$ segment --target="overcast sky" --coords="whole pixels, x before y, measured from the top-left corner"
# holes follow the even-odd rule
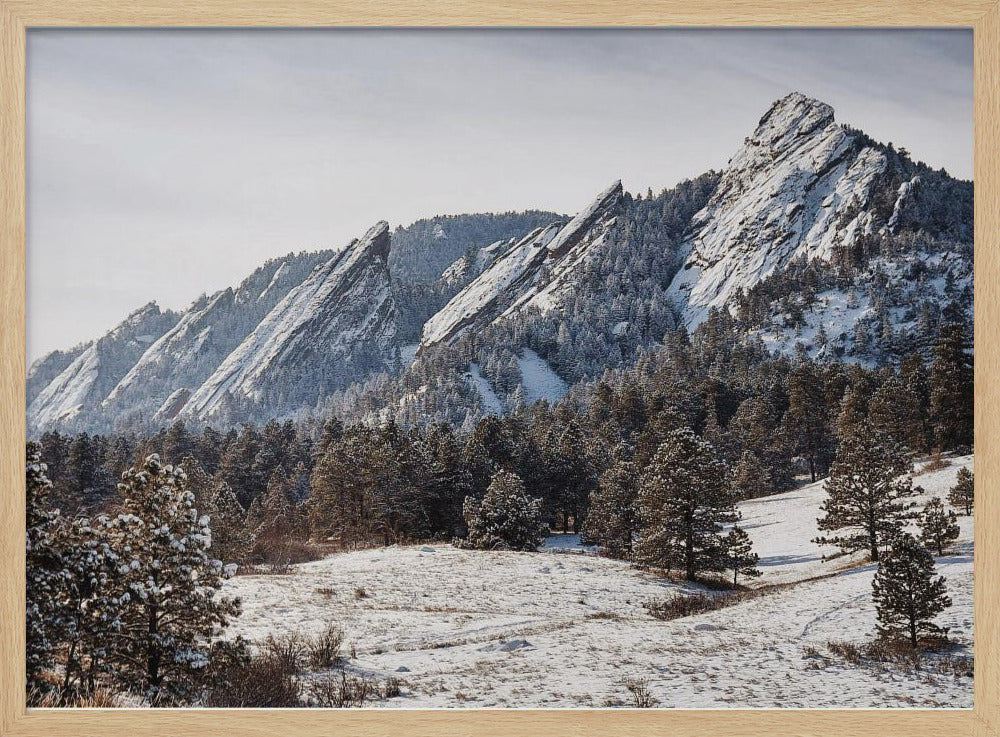
[[[839,118],[962,178],[973,177],[973,52],[971,31],[382,30],[248,31],[30,30],[28,36],[28,359],[99,336],[147,300],[181,309],[200,294],[235,284],[267,258],[304,249],[342,246],[381,218],[394,226],[437,214],[536,208],[573,213],[618,177],[630,191],[658,190],[725,163],[773,100],[795,89],[833,104]]]

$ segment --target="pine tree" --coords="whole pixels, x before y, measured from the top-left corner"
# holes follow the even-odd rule
[[[932,621],[935,616],[951,605],[951,600],[946,594],[945,580],[942,576],[934,577],[934,558],[910,533],[900,533],[893,541],[873,580],[873,595],[878,621],[878,635],[883,638],[894,639],[905,637],[914,648],[918,646],[922,635],[946,635],[947,630],[936,625]]]
[[[745,450],[733,470],[732,485],[736,498],[740,500],[758,498],[772,493],[773,489],[769,471],[752,451]]]
[[[638,494],[638,474],[633,463],[626,461],[621,461],[614,464],[600,476],[597,489],[591,492],[589,508],[582,532],[582,540],[586,543],[599,545],[605,555],[615,558],[630,560],[632,556],[633,542],[638,526],[637,498]]]
[[[177,419],[171,425],[164,436],[163,445],[163,456],[167,463],[181,464],[182,460],[193,455],[195,448],[195,438],[189,433],[183,420]]]
[[[971,446],[973,442],[973,361],[963,327],[960,323],[944,323],[941,328],[939,336],[934,348],[934,357],[930,369],[930,409],[935,441],[942,450],[948,450],[963,446]]]
[[[41,448],[37,443],[29,442],[26,448],[26,626],[27,687],[29,695],[46,690],[49,686],[42,673],[53,664],[53,651],[61,635],[59,631],[59,594],[64,576],[64,560],[56,540],[59,512],[51,507],[50,500],[52,485],[46,475],[47,467],[41,460]]]
[[[212,492],[206,500],[203,512],[209,516],[212,533],[212,553],[225,563],[241,563],[247,559],[253,547],[254,535],[247,525],[247,513],[240,504],[234,492],[223,480],[216,483]]]
[[[920,516],[919,521],[921,532],[921,542],[932,550],[936,550],[938,556],[943,556],[945,548],[959,536],[960,530],[955,512],[946,509],[939,498],[935,497],[928,502]]]
[[[493,477],[483,498],[479,501],[473,497],[466,497],[463,507],[463,515],[469,532],[463,544],[473,549],[535,551],[543,541],[544,529],[541,523],[541,499],[529,497],[519,476],[510,471],[500,470]]]
[[[431,502],[428,509],[428,524],[431,535],[449,539],[455,535],[462,523],[462,505],[465,497],[472,493],[472,475],[462,461],[462,449],[454,433],[447,424],[441,423],[433,426],[428,434],[427,443],[430,455],[430,477],[429,481]]]
[[[964,515],[972,515],[974,510],[974,474],[966,468],[960,468],[957,474],[957,481],[955,486],[949,491],[948,502],[957,508],[964,510]]]
[[[726,568],[733,570],[733,587],[737,585],[739,575],[755,578],[762,575],[760,570],[755,567],[759,561],[759,557],[752,549],[752,541],[746,531],[735,524],[723,540],[724,553]]]
[[[59,618],[62,635],[62,698],[66,699],[75,694],[88,694],[93,692],[98,676],[109,672],[113,666],[115,640],[120,635],[122,624],[121,611],[130,598],[120,585],[120,556],[111,544],[110,521],[105,515],[94,520],[79,518],[60,529],[58,544],[63,556],[64,576],[60,590]]]
[[[736,515],[724,465],[719,460],[710,444],[702,440],[688,427],[670,432],[641,476],[638,501],[641,524],[635,550],[636,561],[667,569],[683,570],[688,580],[695,580],[698,572],[723,570],[725,566],[721,535],[721,523],[735,521]]]
[[[789,406],[784,421],[796,451],[802,454],[809,466],[811,479],[814,483],[818,475],[825,473],[831,456],[833,443],[827,417],[823,382],[810,362],[801,362],[791,373],[788,378],[788,396]]]
[[[835,536],[816,538],[815,543],[836,545],[846,552],[867,550],[873,563],[879,561],[880,549],[888,546],[903,524],[912,518],[911,511],[915,504],[906,500],[915,494],[908,474],[911,465],[903,448],[890,438],[879,433],[866,421],[860,423],[850,434],[841,438],[836,460],[824,488],[828,496],[821,508],[824,515],[818,521],[819,531],[837,531]]]
[[[232,571],[208,554],[212,536],[208,516],[197,514],[192,493],[186,489],[184,471],[161,463],[156,455],[149,456],[140,468],[127,470],[119,487],[121,513],[110,522],[109,540],[121,559],[119,580],[128,597],[120,613],[122,628],[114,647],[115,673],[126,688],[139,688],[154,706],[187,699],[198,670],[206,665],[210,638],[240,612],[240,601],[216,596],[222,582]]]

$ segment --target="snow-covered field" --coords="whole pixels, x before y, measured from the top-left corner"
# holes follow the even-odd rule
[[[825,649],[830,640],[865,642],[874,634],[875,617],[870,595],[873,568],[842,557],[824,562],[824,550],[811,543],[824,492],[821,483],[742,504],[743,524],[753,538],[764,576],[754,584],[793,583],[761,597],[705,614],[665,622],[654,619],[643,608],[644,601],[697,591],[700,587],[673,582],[582,550],[573,536],[554,536],[539,553],[461,551],[449,545],[396,547],[340,554],[298,566],[292,576],[242,575],[226,583],[226,593],[243,597],[245,611],[230,631],[255,639],[286,632],[314,633],[333,621],[346,632],[345,651],[357,651],[346,668],[383,677],[398,675],[405,683],[402,696],[373,705],[394,707],[592,707],[632,705],[625,679],[643,679],[660,707],[690,708],[735,707],[972,707],[972,679],[904,669],[885,671],[844,663]],[[950,637],[971,655],[973,638],[972,518],[961,517],[962,535],[952,552],[937,561],[955,604],[936,620],[951,628]],[[972,467],[972,456],[954,460],[943,470],[916,474],[914,481],[930,495],[945,496],[961,466]]]

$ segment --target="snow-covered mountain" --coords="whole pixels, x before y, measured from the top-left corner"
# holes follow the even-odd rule
[[[397,356],[395,313],[387,264],[389,245],[388,223],[378,222],[361,238],[317,268],[300,285],[291,290],[185,403],[182,414],[198,419],[225,418],[227,413],[263,405],[272,413],[311,407],[322,395],[372,371],[386,368]]]
[[[880,363],[897,361],[913,350],[926,354],[943,319],[966,321],[971,329],[973,286],[973,186],[911,159],[910,154],[835,121],[832,107],[796,92],[773,103],[722,172],[711,171],[658,193],[628,194],[617,181],[572,219],[543,211],[432,217],[392,232],[381,222],[344,250],[289,256],[266,263],[239,286],[201,298],[179,316],[146,306],[99,341],[41,358],[28,372],[28,419],[31,432],[53,428],[99,430],[160,426],[177,417],[221,426],[312,411],[337,411],[349,420],[393,416],[405,423],[426,417],[464,423],[488,406],[512,407],[535,396],[522,365],[529,355],[566,388],[611,369],[627,368],[682,325],[695,330],[716,309],[727,313],[728,328],[775,351]],[[402,374],[338,392],[381,372]],[[398,361],[403,346],[410,357],[419,339],[415,361]]]
[[[343,250],[299,254],[268,262],[239,285],[199,299],[184,313],[161,312],[155,304],[146,305],[101,339],[68,353],[50,354],[34,364],[32,375],[42,377],[67,363],[43,388],[31,387],[35,394],[28,407],[28,429],[107,430],[119,427],[161,425],[178,416],[227,424],[311,410],[323,396],[373,372],[390,368],[397,359],[396,316],[387,263],[389,240],[388,225],[382,221]]]
[[[100,411],[125,418],[129,416],[152,418],[159,422],[171,420],[184,404],[179,399],[188,397],[202,385],[222,362],[291,289],[298,285],[318,265],[331,257],[331,251],[296,254],[270,261],[245,279],[236,289],[228,288],[198,300],[183,314],[177,324],[149,347],[100,405]]]
[[[527,307],[536,307],[544,311],[556,308],[571,283],[575,270],[586,261],[591,250],[602,242],[619,214],[623,195],[621,182],[617,181],[566,224],[560,221],[536,229],[510,246],[493,260],[488,267],[425,324],[421,341],[421,348],[452,341],[470,329],[482,327]]]
[[[89,344],[33,398],[27,409],[28,427],[37,429],[72,423],[97,405],[123,377],[150,345],[177,323],[178,314],[168,311],[163,313],[155,303],[149,303],[131,314],[121,323],[100,339]],[[37,365],[44,366],[47,360],[43,359]]]
[[[849,250],[865,236],[897,234],[922,183],[912,164],[861,133],[836,123],[831,106],[795,92],[775,102],[730,161],[709,204],[692,218],[690,235],[683,246],[687,258],[670,286],[670,296],[680,304],[685,322],[690,328],[704,320],[710,308],[732,307],[737,292],[749,290],[767,278],[788,268],[795,259],[832,261],[838,249]],[[893,201],[890,212],[880,212],[877,201],[888,188]]]

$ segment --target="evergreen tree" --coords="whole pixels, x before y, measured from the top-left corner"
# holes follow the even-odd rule
[[[935,441],[942,450],[948,450],[963,446],[971,446],[973,442],[973,361],[964,329],[960,323],[944,323],[941,328],[939,336],[934,348],[934,356],[930,369],[930,409]]]
[[[210,556],[211,532],[207,515],[198,516],[192,493],[186,489],[184,471],[162,463],[153,454],[138,468],[127,470],[119,489],[122,513],[110,521],[109,540],[120,558],[119,580],[127,595],[127,603],[120,612],[122,626],[114,647],[115,673],[126,688],[139,688],[155,706],[189,698],[197,671],[207,664],[209,639],[240,612],[240,601],[216,596],[224,578],[232,572]]]
[[[533,551],[543,542],[544,528],[541,523],[541,499],[528,497],[522,480],[516,474],[504,469],[495,473],[483,498],[479,501],[473,497],[466,497],[463,507],[463,516],[469,533],[463,543],[467,547],[478,549],[497,550]]]
[[[954,511],[946,510],[939,497],[934,497],[928,502],[920,516],[919,521],[921,532],[920,541],[932,550],[936,550],[938,556],[943,556],[945,548],[959,536],[960,530]]]
[[[47,690],[48,685],[42,673],[53,664],[53,651],[60,637],[59,626],[60,611],[59,594],[62,587],[64,575],[64,563],[61,551],[56,541],[59,512],[51,507],[50,500],[52,485],[46,475],[47,467],[41,460],[41,448],[37,443],[29,442],[26,449],[26,658],[27,686],[29,695]]]
[[[183,420],[177,419],[170,426],[163,439],[163,457],[167,463],[179,464],[187,457],[191,457],[195,451],[195,439],[187,429]]]
[[[821,508],[824,515],[817,521],[820,532],[833,531],[839,533],[831,537],[820,537],[815,540],[818,544],[836,545],[846,552],[867,550],[873,562],[879,561],[880,550],[889,545],[904,523],[912,518],[911,511],[916,504],[906,500],[915,494],[908,474],[911,465],[903,448],[890,438],[880,434],[867,422],[862,422],[847,437],[842,437],[836,458],[825,486],[828,495]]]
[[[206,500],[204,512],[209,515],[212,534],[212,553],[225,563],[240,563],[246,560],[252,549],[255,537],[247,524],[247,513],[240,504],[234,492],[223,480],[216,483],[212,492]]]
[[[670,433],[657,451],[650,464],[642,473],[638,501],[641,524],[635,550],[636,560],[653,566],[684,571],[688,580],[695,580],[698,572],[723,570],[725,566],[721,535],[721,523],[735,521],[736,515],[724,465],[719,460],[710,444],[702,440],[689,428],[681,428]]]
[[[796,451],[804,457],[809,467],[811,479],[814,483],[818,474],[825,474],[831,457],[833,442],[828,425],[823,382],[812,364],[808,362],[801,362],[788,376],[788,398],[789,404],[784,421]]]
[[[582,531],[582,539],[586,543],[599,545],[605,555],[615,558],[631,560],[634,537],[638,528],[637,496],[638,492],[638,474],[633,463],[626,461],[621,461],[614,464],[600,476],[597,488],[591,492],[589,509]]]
[[[735,524],[723,540],[724,554],[726,568],[733,570],[733,587],[737,585],[739,575],[754,578],[762,576],[761,571],[755,567],[759,561],[759,556],[752,550],[752,542],[745,530]]]
[[[947,630],[936,625],[932,621],[935,616],[951,605],[951,600],[946,594],[945,580],[942,576],[935,577],[934,558],[910,533],[900,533],[893,541],[888,553],[880,564],[873,581],[873,595],[878,621],[878,636],[889,639],[907,638],[913,647],[917,647],[922,635],[945,635]]]
[[[81,433],[70,443],[67,461],[67,469],[69,473],[69,489],[71,496],[68,509],[73,512],[92,508],[105,499],[110,491],[110,485],[103,464],[103,459],[98,442],[87,433]]]
[[[462,449],[454,433],[447,424],[440,423],[433,426],[428,434],[427,443],[430,454],[430,465],[428,519],[429,530],[432,537],[441,536],[444,540],[455,536],[462,522],[462,505],[465,497],[472,493],[472,476],[462,459]]]
[[[890,376],[876,391],[869,404],[868,418],[877,430],[912,450],[918,452],[924,449],[923,426],[922,413],[924,409],[918,396],[912,393],[903,378],[898,376]]]
[[[932,449],[933,431],[930,421],[930,392],[927,371],[921,353],[915,352],[904,357],[901,367],[901,376],[906,389],[905,394],[909,407],[904,443],[912,450],[919,453],[926,453]]]
[[[87,518],[79,518],[60,529],[58,545],[63,554],[64,572],[60,593],[59,622],[62,635],[62,698],[66,699],[75,694],[85,695],[93,692],[98,676],[111,671],[115,654],[113,648],[122,626],[121,613],[129,598],[120,585],[120,556],[111,544],[110,523],[105,515],[93,521]]]
[[[974,474],[966,468],[960,468],[957,474],[957,481],[955,486],[949,491],[948,502],[957,508],[963,510],[965,515],[972,515],[974,510]]]
[[[753,452],[749,450],[745,450],[740,457],[733,471],[732,485],[736,498],[740,500],[758,498],[773,493],[773,488],[769,471]]]

